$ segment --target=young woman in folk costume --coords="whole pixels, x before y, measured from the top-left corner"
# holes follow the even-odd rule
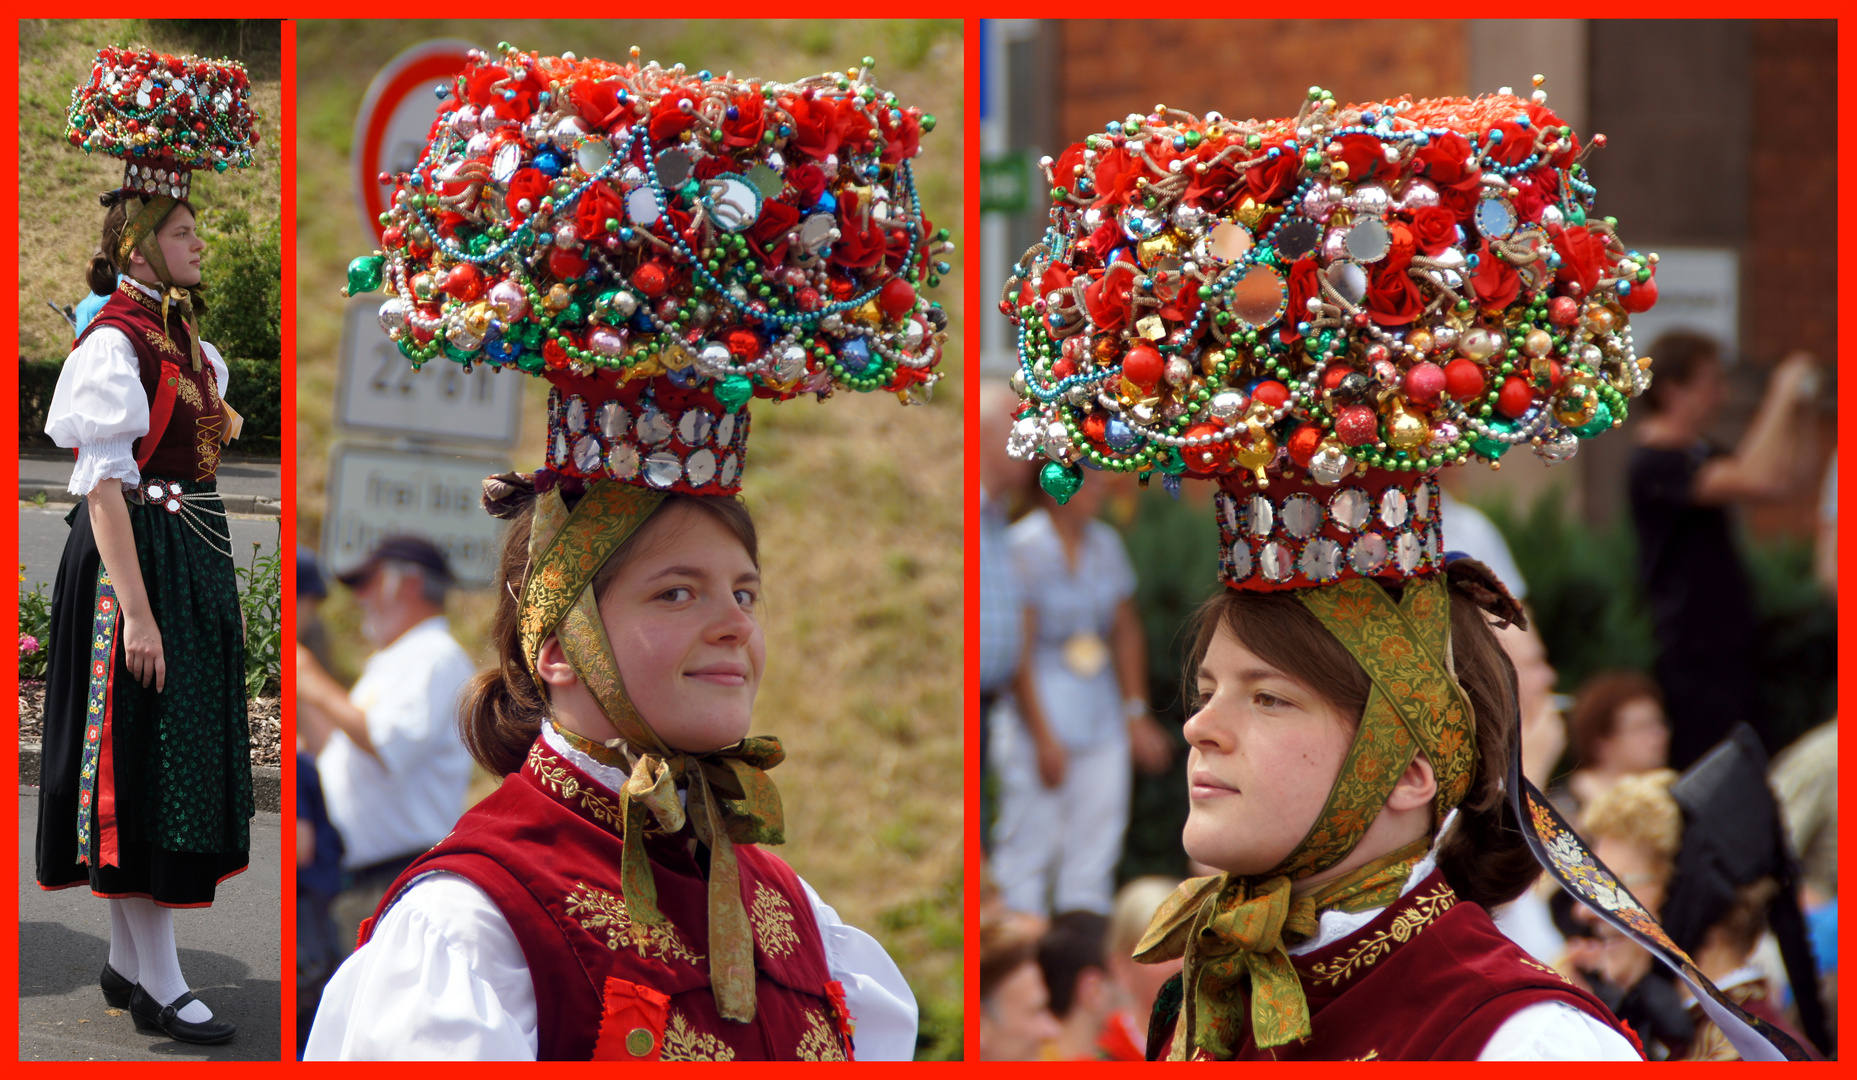
[[[1199,613],[1188,681],[1199,693],[1187,725],[1191,809],[1183,846],[1221,874],[1187,882],[1159,912],[1135,955],[1152,963],[1184,958],[1183,974],[1156,1000],[1148,1056],[1179,1059],[1640,1058],[1639,1046],[1602,1003],[1532,959],[1497,931],[1486,910],[1517,896],[1543,866],[1641,941],[1669,942],[1519,775],[1514,673],[1490,626],[1524,614],[1486,567],[1442,551],[1436,469],[1526,444],[1552,463],[1614,424],[1648,377],[1632,348],[1626,317],[1655,300],[1654,259],[1627,252],[1592,208],[1575,137],[1544,105],[1545,94],[1343,105],[1317,89],[1294,119],[1237,122],[1164,108],[1114,124],[1048,163],[1055,193],[1051,228],[1009,281],[1003,306],[1020,326],[1022,408],[1011,449],[1045,459],[1040,482],[1059,499],[1087,480],[1084,467],[1133,471],[1176,488],[1181,476],[1217,479],[1225,590]],[[1687,977],[1700,975],[1673,947],[1661,955]],[[1746,1023],[1740,1036],[1776,1052]]]
[[[755,529],[738,497],[751,398],[882,388],[908,400],[931,383],[946,320],[914,291],[939,240],[921,215],[908,164],[931,121],[868,84],[868,71],[767,84],[509,50],[470,59],[414,176],[402,176],[381,254],[351,265],[351,288],[390,284],[381,319],[415,363],[435,356],[542,372],[551,382],[547,468],[486,482],[486,507],[512,521],[501,568],[495,669],[481,676],[467,704],[466,739],[479,763],[507,779],[397,881],[326,993],[307,1048],[309,1057],[666,1060],[909,1058],[915,1049],[916,1003],[895,965],[871,937],[846,924],[767,846],[783,841],[781,800],[768,773],[784,756],[777,739],[746,737],[763,658]]]
[[[193,168],[248,166],[256,139],[246,71],[237,63],[119,49],[100,50],[90,81],[74,92],[66,131],[71,143],[126,159],[123,185],[105,194],[102,242],[87,271],[91,291],[110,296],[63,365],[44,428],[57,444],[77,451],[69,491],[86,499],[67,519],[71,528],[54,587],[36,854],[38,884],[48,890],[87,885],[111,904],[111,945],[100,983],[110,1005],[129,1008],[136,1025],[187,1042],[223,1042],[235,1033],[186,987],[176,956],[170,909],[211,906],[217,884],[247,867],[252,800],[241,621],[225,512],[214,482],[222,444],[236,436],[240,418],[224,401],[228,368],[212,345],[198,338],[203,252],[188,196]]]

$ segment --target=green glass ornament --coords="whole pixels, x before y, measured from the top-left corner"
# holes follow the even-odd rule
[[[358,257],[350,262],[347,273],[347,289],[349,296],[358,295],[374,291],[381,286],[384,257],[376,255]]]
[[[1611,409],[1605,401],[1601,400],[1597,405],[1593,418],[1588,423],[1571,429],[1580,438],[1592,438],[1610,429],[1613,421],[1613,415]]]
[[[753,396],[753,382],[747,375],[733,374],[722,380],[715,390],[715,396],[732,414]]]
[[[1080,469],[1053,461],[1045,464],[1040,471],[1039,480],[1041,488],[1062,506],[1077,492],[1084,480]]]

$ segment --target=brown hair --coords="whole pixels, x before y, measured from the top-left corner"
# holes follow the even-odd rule
[[[1664,402],[1660,387],[1687,386],[1700,368],[1708,364],[1721,362],[1720,345],[1712,338],[1689,331],[1676,330],[1660,335],[1651,346],[1652,380],[1642,396],[1646,406],[1653,415],[1663,412]]]
[[[462,740],[474,759],[496,777],[518,772],[549,711],[546,687],[534,678],[522,653],[519,603],[529,567],[529,547],[535,503],[531,494],[511,517],[501,552],[496,584],[498,600],[491,631],[496,666],[475,676],[467,687],[460,723]],[[758,543],[754,523],[745,505],[736,497],[672,494],[613,553],[595,575],[591,586],[598,597],[638,551],[639,540],[652,523],[673,506],[687,505],[713,518],[739,540],[758,569]]]
[[[984,1008],[988,1005],[995,992],[1006,979],[1022,967],[1035,962],[1038,940],[1029,930],[1028,924],[1020,918],[1009,916],[1003,918],[982,920],[979,936],[979,996]]]
[[[1489,908],[1515,899],[1541,872],[1508,807],[1505,783],[1519,728],[1514,693],[1515,670],[1481,607],[1460,586],[1449,586],[1451,605],[1451,647],[1456,676],[1472,707],[1476,726],[1477,761],[1454,827],[1440,845],[1437,864],[1460,897]],[[1297,598],[1286,592],[1262,593],[1226,589],[1203,604],[1193,619],[1193,640],[1184,685],[1194,685],[1197,669],[1217,631],[1226,630],[1258,657],[1309,688],[1357,726],[1371,690],[1371,679],[1346,649]],[[1392,585],[1387,591],[1397,597],[1401,587]]]
[[[1616,731],[1618,714],[1627,705],[1640,700],[1651,700],[1661,708],[1665,702],[1660,687],[1651,677],[1639,671],[1616,670],[1593,675],[1579,690],[1569,721],[1569,736],[1576,762],[1581,765],[1590,764],[1600,741],[1610,738]]]
[[[99,201],[107,209],[102,228],[99,251],[94,253],[88,265],[86,279],[91,292],[106,296],[116,290],[118,274],[127,273],[127,269],[116,262],[116,253],[128,221],[126,203],[128,196],[119,190],[103,193]],[[176,209],[183,207],[198,216],[189,200],[178,200],[156,226],[157,233]]]
[[[1764,876],[1754,881],[1735,888],[1735,900],[1712,927],[1721,937],[1724,945],[1743,958],[1753,951],[1767,928],[1769,909],[1781,890],[1779,884],[1773,876]]]

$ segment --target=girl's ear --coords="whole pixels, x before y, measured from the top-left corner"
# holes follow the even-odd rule
[[[551,634],[543,643],[539,651],[536,666],[536,672],[543,682],[554,688],[566,688],[575,685],[579,680],[557,637]]]
[[[1411,810],[1429,805],[1438,792],[1434,771],[1423,751],[1417,753],[1396,783],[1385,804],[1388,809],[1399,811]]]

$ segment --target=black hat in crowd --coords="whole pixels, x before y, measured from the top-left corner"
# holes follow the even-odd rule
[[[346,572],[336,575],[338,581],[350,589],[358,588],[371,578],[382,562],[391,561],[418,566],[433,579],[449,585],[455,581],[444,552],[425,538],[407,535],[384,537],[362,563]]]

